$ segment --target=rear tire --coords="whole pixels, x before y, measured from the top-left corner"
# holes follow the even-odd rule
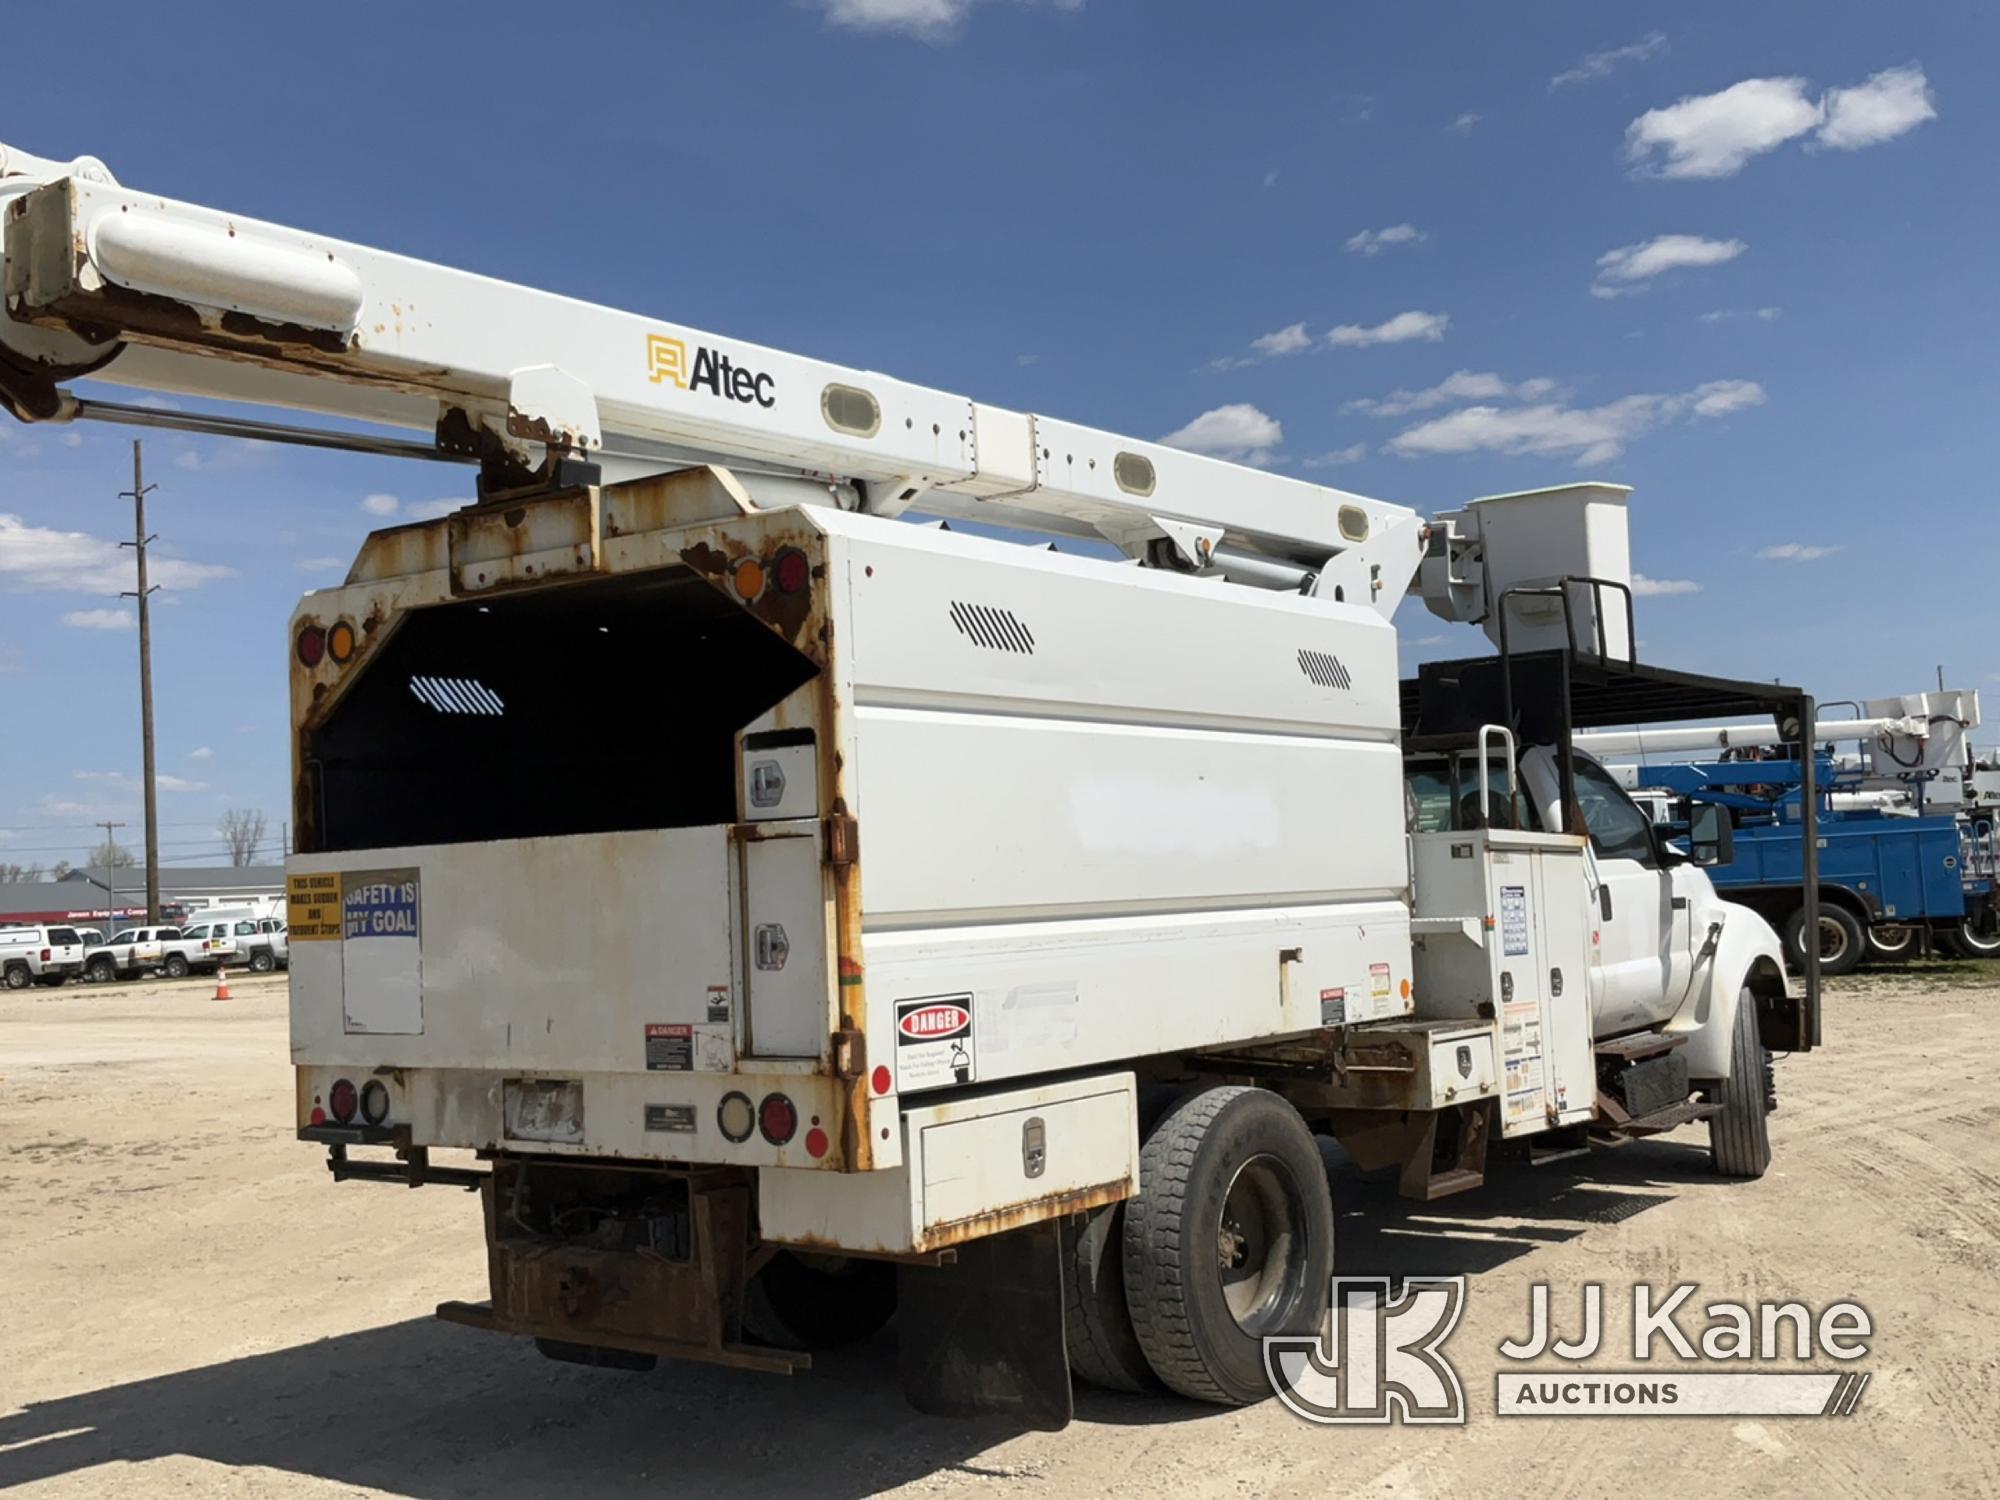
[[[1820,971],[1823,976],[1833,977],[1851,973],[1860,964],[1866,945],[1866,936],[1860,919],[1846,907],[1832,902],[1822,902],[1819,907]],[[1802,906],[1786,921],[1784,938],[1788,956],[1796,967],[1803,971],[1806,959],[1804,934],[1805,914]]]
[[[2000,916],[1989,910],[1969,913],[1943,935],[1945,943],[1958,956],[1970,959],[1984,959],[2000,957]]]
[[[170,978],[178,979],[186,977],[190,970],[189,962],[183,954],[169,954],[163,965],[165,974]]]
[[[1765,1054],[1757,1033],[1755,996],[1746,985],[1740,992],[1732,1035],[1730,1076],[1709,1091],[1709,1098],[1724,1108],[1709,1121],[1713,1167],[1722,1176],[1749,1179],[1761,1177],[1769,1166],[1772,1154],[1768,1135]]]
[[[114,961],[108,956],[100,956],[91,960],[86,972],[86,977],[91,981],[97,983],[107,983],[116,978],[116,967]]]
[[[32,975],[23,963],[7,966],[4,973],[4,982],[8,989],[17,991],[27,988],[32,981]]]
[[[1126,1298],[1136,1338],[1153,1370],[1168,1387],[1189,1398],[1243,1406],[1272,1396],[1263,1361],[1263,1337],[1317,1335],[1326,1317],[1333,1260],[1333,1212],[1324,1165],[1310,1133],[1295,1110],[1275,1094],[1248,1086],[1210,1088],[1181,1101],[1156,1126],[1141,1151],[1141,1194],[1124,1205],[1123,1257]]]
[[[1890,923],[1870,926],[1867,930],[1868,958],[1878,962],[1903,962],[1916,952],[1917,929],[1913,925]]]
[[[894,1314],[896,1303],[896,1266],[890,1262],[780,1250],[758,1273],[745,1292],[743,1321],[746,1332],[770,1346],[809,1351],[828,1350],[859,1342],[880,1330]]]
[[[269,950],[260,949],[253,952],[250,958],[249,967],[252,972],[261,974],[271,972],[275,967],[275,959]]]
[[[1126,1299],[1123,1257],[1124,1204],[1114,1204],[1064,1224],[1065,1332],[1072,1373],[1104,1389],[1138,1393],[1156,1390],[1159,1384],[1134,1331]]]

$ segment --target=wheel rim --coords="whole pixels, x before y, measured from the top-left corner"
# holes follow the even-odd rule
[[[1238,1326],[1246,1333],[1258,1337],[1279,1322],[1292,1300],[1290,1294],[1303,1271],[1306,1250],[1301,1198],[1288,1167],[1271,1155],[1259,1155],[1244,1162],[1236,1171],[1223,1200],[1216,1233],[1218,1266],[1225,1303]]]
[[[1846,957],[1850,941],[1847,929],[1837,919],[1822,915],[1818,921],[1820,955],[1822,962],[1836,962]]]
[[[1884,954],[1899,954],[1906,950],[1914,940],[1915,932],[1911,926],[1896,924],[1885,924],[1869,928],[1870,941],[1875,950]]]
[[[1960,926],[1960,936],[1966,945],[1983,953],[2000,952],[2000,917],[1989,911],[1983,915],[1969,915],[1962,919]]]

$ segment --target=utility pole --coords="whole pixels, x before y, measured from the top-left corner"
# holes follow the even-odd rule
[[[147,567],[147,546],[154,538],[146,532],[145,499],[148,489],[143,480],[142,442],[133,441],[133,490],[129,492],[135,507],[135,540],[121,545],[135,549],[137,591],[126,596],[136,598],[139,652],[146,887],[145,891],[146,921],[150,926],[159,922],[158,834],[154,723],[150,643],[150,592]]]
[[[119,914],[116,903],[115,878],[112,867],[107,861],[106,868],[110,879],[102,884],[107,893],[106,909],[108,922],[116,924]],[[123,821],[98,820],[95,825],[105,830],[106,836],[105,848],[107,852],[114,842],[114,829],[125,826]]]

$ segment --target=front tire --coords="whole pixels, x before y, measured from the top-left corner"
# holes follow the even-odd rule
[[[1295,1110],[1275,1094],[1248,1086],[1217,1087],[1184,1099],[1158,1123],[1141,1150],[1141,1194],[1124,1205],[1123,1262],[1127,1303],[1137,1340],[1155,1374],[1179,1395],[1220,1404],[1245,1405],[1270,1397],[1261,1340],[1269,1335],[1308,1336],[1319,1332],[1326,1316],[1333,1259],[1333,1212],[1324,1166],[1311,1134]]]
[[[1830,977],[1851,973],[1860,963],[1866,946],[1866,936],[1859,918],[1847,907],[1831,902],[1822,902],[1819,907],[1820,974]],[[1788,955],[1796,967],[1803,970],[1806,959],[1804,931],[1806,914],[1801,906],[1786,922],[1784,940]]]
[[[1710,1117],[1712,1163],[1716,1172],[1727,1177],[1753,1179],[1763,1176],[1771,1160],[1765,1075],[1765,1052],[1758,1037],[1755,994],[1746,985],[1740,992],[1732,1034],[1730,1076],[1709,1091],[1710,1100],[1722,1104],[1721,1112]]]

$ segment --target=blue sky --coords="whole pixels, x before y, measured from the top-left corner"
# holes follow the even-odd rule
[[[483,6],[478,25],[441,7],[354,5],[334,27],[275,6],[98,7],[89,65],[16,69],[0,140],[43,156],[100,155],[126,184],[337,235],[1114,430],[1187,442],[1430,511],[1493,492],[1588,476],[1630,483],[1644,653],[1689,668],[1802,681],[1828,699],[1920,689],[1941,661],[1954,685],[2000,685],[2000,595],[1985,531],[1995,426],[1996,21],[1972,8],[1867,4],[1450,6],[986,0],[750,0],[722,6]],[[146,443],[165,592],[154,615],[164,858],[194,864],[218,851],[213,819],[228,805],[288,816],[284,625],[300,591],[336,579],[367,528],[470,493],[458,469],[155,435]],[[0,863],[80,856],[99,817],[138,822],[136,652],[109,542],[129,533],[130,431],[6,426],[0,444]],[[1412,606],[1405,614],[1406,662],[1471,645]]]

